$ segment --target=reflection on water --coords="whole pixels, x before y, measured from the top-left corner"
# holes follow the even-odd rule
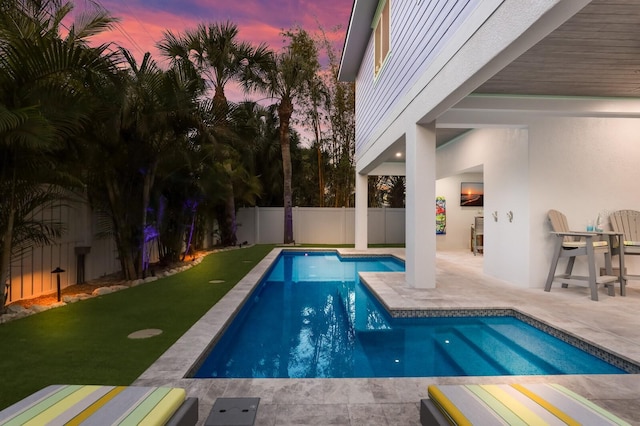
[[[247,314],[241,326],[233,329],[223,351],[218,357],[223,363],[217,367],[213,375],[217,377],[279,377],[288,378],[323,377],[340,377],[347,371],[351,372],[355,369],[353,350],[355,342],[357,324],[363,324],[364,329],[387,328],[385,315],[372,304],[359,309],[354,282],[340,284],[339,290],[334,283],[302,282],[273,282],[269,281],[259,296],[262,301],[271,299],[271,303],[255,303],[251,313]],[[360,318],[358,310],[364,315]]]
[[[559,374],[619,374],[623,371],[587,353],[512,317],[470,317],[454,318],[390,319],[357,279],[358,272],[403,270],[403,265],[390,259],[340,260],[336,255],[282,255],[273,269],[256,290],[217,343],[194,377],[263,378],[386,377],[415,377]]]
[[[318,377],[350,377],[357,368],[357,361],[354,356],[354,348],[357,344],[356,330],[361,331],[389,328],[386,315],[377,304],[364,294],[366,290],[354,279],[360,271],[402,270],[404,265],[392,259],[381,262],[369,260],[340,262],[337,256],[286,256],[281,257],[270,273],[267,281],[260,284],[252,298],[251,309],[244,308],[239,316],[218,343],[196,376],[221,377],[270,377],[293,378]]]

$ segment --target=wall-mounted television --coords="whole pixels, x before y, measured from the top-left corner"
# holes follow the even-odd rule
[[[460,206],[468,206],[472,207],[483,206],[483,199],[484,195],[483,190],[483,182],[461,182]]]

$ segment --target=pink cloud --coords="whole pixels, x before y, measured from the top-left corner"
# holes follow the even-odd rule
[[[199,23],[223,22],[228,20],[237,24],[239,29],[239,39],[254,44],[265,43],[274,50],[279,50],[284,45],[281,31],[299,25],[313,35],[317,35],[321,26],[329,40],[333,43],[337,51],[341,51],[353,1],[345,0],[328,0],[321,2],[306,0],[246,0],[242,1],[182,0],[101,0],[101,5],[121,20],[115,29],[94,37],[94,43],[114,43],[130,50],[138,62],[148,50],[154,59],[162,66],[167,63],[155,46],[163,37],[164,32],[170,30],[177,34],[183,34],[186,29],[196,28]],[[238,101],[243,100],[244,96],[238,88],[229,88],[229,98]],[[338,31],[332,31],[338,26],[342,28]],[[81,10],[81,5],[77,2],[77,7]],[[326,58],[321,58],[322,62],[326,63]]]
[[[141,56],[139,50],[156,52],[155,45],[162,37],[163,30],[182,32],[188,28],[194,28],[200,23],[219,22],[230,20],[239,26],[239,38],[255,44],[264,42],[277,51],[282,45],[281,29],[290,29],[295,25],[299,25],[311,33],[317,33],[319,24],[328,33],[337,26],[342,26],[342,31],[337,35],[331,34],[331,40],[338,44],[336,48],[341,49],[350,14],[352,2],[348,0],[329,0],[321,2],[305,0],[245,0],[240,2],[201,0],[129,0],[125,2],[118,0],[104,0],[100,3],[114,15],[122,19],[119,28],[108,35],[101,35],[99,41],[110,40],[119,43]]]

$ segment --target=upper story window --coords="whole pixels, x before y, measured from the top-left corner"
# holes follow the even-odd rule
[[[377,76],[382,67],[390,49],[390,0],[380,0],[372,25],[374,32],[374,47],[375,51],[374,62],[374,76]]]

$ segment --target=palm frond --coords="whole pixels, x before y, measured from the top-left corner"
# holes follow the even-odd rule
[[[113,29],[114,25],[118,23],[120,19],[113,17],[107,10],[97,10],[99,11],[84,12],[79,15],[71,26],[66,41],[76,42],[80,42],[84,43],[89,38],[102,32]]]
[[[34,105],[22,108],[10,110],[4,105],[0,104],[0,142],[6,148],[16,148],[32,150],[47,151],[55,139],[55,129],[51,122],[44,117],[38,107]]]

